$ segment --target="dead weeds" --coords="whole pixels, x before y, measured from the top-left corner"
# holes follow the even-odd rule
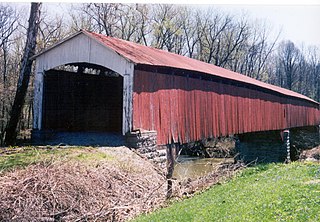
[[[75,157],[68,153],[73,158],[57,158],[41,161],[23,168],[3,172],[0,176],[0,221],[109,221],[126,221],[142,213],[146,213],[166,204],[166,193],[167,183],[163,169],[159,169],[155,165],[139,156],[125,147],[108,148],[93,151],[89,150],[87,154],[77,152]],[[233,176],[239,170],[244,166],[240,164],[222,164],[208,175],[194,180],[174,181],[174,196],[178,198],[190,196],[211,186]],[[106,157],[92,159],[89,153],[102,151]]]
[[[23,169],[7,172],[0,178],[0,221],[115,221],[124,221],[131,218],[139,213],[147,212],[165,200],[165,179],[153,170],[151,164],[144,162],[143,170],[131,170],[136,166],[137,168],[141,167],[141,159],[132,157],[126,160],[127,164],[121,161],[99,162],[95,165],[72,161],[58,162],[42,162],[35,165],[31,165]],[[120,159],[125,159],[125,154]],[[130,166],[128,169],[122,166]]]
[[[300,155],[299,160],[301,161],[305,161],[320,162],[320,146],[316,146],[318,147],[315,147],[311,149],[303,150]]]

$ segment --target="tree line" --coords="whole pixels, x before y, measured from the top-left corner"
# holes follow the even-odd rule
[[[291,40],[279,41],[280,32],[275,37],[270,34],[272,30],[265,21],[251,21],[246,14],[236,15],[225,12],[212,7],[203,8],[191,6],[156,4],[126,4],[104,3],[69,4],[67,15],[49,13],[51,9],[44,6],[42,10],[36,48],[38,52],[46,48],[80,29],[84,29],[161,49],[216,65],[268,83],[290,89],[320,101],[320,53],[319,46],[296,45]],[[23,53],[27,29],[27,18],[24,11],[17,8],[15,4],[8,4],[0,3],[0,145],[3,144],[5,129],[9,119],[18,82],[20,63]],[[22,116],[19,122],[19,132],[25,132],[32,127],[32,121],[33,81],[32,76],[22,112]]]

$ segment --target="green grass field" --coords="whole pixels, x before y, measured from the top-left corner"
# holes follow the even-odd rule
[[[90,164],[93,161],[106,160],[110,160],[114,158],[105,154],[107,153],[102,152],[95,148],[87,147],[75,147],[63,148],[49,147],[40,149],[36,147],[23,147],[21,148],[5,148],[9,153],[12,149],[12,154],[0,154],[0,173],[4,172],[8,170],[14,170],[14,169],[26,167],[30,165],[35,164],[42,162],[68,161],[83,161]]]
[[[219,185],[215,185],[210,189],[189,199],[173,203],[169,207],[158,210],[150,214],[141,216],[135,219],[136,222],[147,221],[180,221],[197,221],[201,222],[206,221],[281,221],[320,221],[320,165],[313,163],[300,163],[296,162],[288,165],[280,164],[276,164],[262,165],[248,168],[231,180]]]

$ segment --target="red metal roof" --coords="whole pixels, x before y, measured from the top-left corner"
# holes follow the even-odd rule
[[[119,39],[91,32],[85,31],[81,31],[99,41],[104,45],[113,50],[122,56],[136,64],[141,64],[158,66],[178,68],[192,71],[196,71],[217,76],[220,77],[250,84],[258,86],[267,89],[272,90],[285,95],[299,98],[304,99],[318,104],[320,104],[310,98],[298,93],[276,86],[259,81],[249,77],[226,69],[207,63],[180,55],[172,53],[162,50]]]

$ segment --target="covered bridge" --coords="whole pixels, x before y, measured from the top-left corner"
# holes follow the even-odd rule
[[[231,71],[206,63],[179,55],[130,42],[86,31],[80,31],[66,39],[35,56],[36,64],[34,110],[34,132],[40,132],[48,130],[73,131],[98,131],[126,133],[138,129],[157,131],[157,144],[186,143],[207,138],[261,131],[280,130],[296,127],[315,125],[320,125],[319,103],[298,93],[265,83]]]

